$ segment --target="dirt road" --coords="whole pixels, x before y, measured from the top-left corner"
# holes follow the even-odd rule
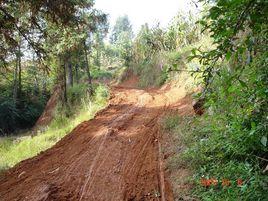
[[[36,157],[23,161],[7,172],[0,180],[0,201],[7,201],[20,200],[48,201],[53,200],[57,201],[68,200],[80,201],[85,200],[95,201],[152,200],[161,201],[168,200],[172,200],[172,194],[165,179],[161,156],[161,135],[159,127],[159,119],[171,105],[184,113],[191,111],[190,100],[184,99],[180,100],[185,94],[180,92],[176,92],[169,89],[147,91],[128,87],[115,87],[108,107],[98,113],[94,119],[81,124],[49,150],[41,153]]]

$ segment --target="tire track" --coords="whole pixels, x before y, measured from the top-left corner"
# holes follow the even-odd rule
[[[124,88],[115,88],[116,92],[113,92],[113,96],[108,107],[98,113],[94,119],[88,122],[84,122],[52,148],[31,159],[22,162],[13,168],[2,177],[0,179],[0,201],[27,200],[42,200],[46,201],[55,200],[77,201],[88,200],[118,201],[127,200],[131,200],[135,201],[142,200],[159,200],[163,201],[170,197],[165,195],[165,184],[164,171],[161,153],[160,130],[158,125],[158,121],[162,114],[164,114],[170,104],[170,97],[167,97],[164,92],[148,91],[138,89]],[[18,178],[22,173],[22,177]]]

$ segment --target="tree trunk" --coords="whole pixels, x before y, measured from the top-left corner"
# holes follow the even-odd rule
[[[39,95],[39,84],[38,79],[35,73],[34,78],[34,95],[37,96]]]
[[[67,67],[67,86],[71,86],[72,88],[73,84],[73,71],[71,62],[68,62]]]
[[[78,68],[79,68],[78,64],[76,64],[75,67],[75,79],[77,85],[79,82]]]
[[[58,61],[58,73],[57,71],[58,77],[57,75],[58,79],[58,82],[59,80],[58,84],[60,88],[60,96],[61,104],[64,105],[65,105],[66,102],[67,104],[67,99],[66,82],[66,71],[65,67],[66,69],[65,60],[65,56],[61,55],[60,54]]]
[[[67,62],[66,64],[65,59],[64,57],[63,67],[62,65],[63,71],[63,81],[62,79],[63,85],[63,92],[64,100],[63,98],[65,104],[66,103],[67,103],[68,100],[67,95],[67,87],[66,78],[66,74]]]
[[[45,79],[40,80],[40,78],[38,76],[37,70],[36,72],[35,70],[34,75],[34,94],[35,96],[39,96],[40,94],[40,85],[43,85],[45,83]],[[35,54],[31,55],[33,56],[32,59],[32,64],[36,70],[35,56]],[[41,95],[45,95],[45,92],[44,94],[42,90]],[[40,82],[41,80],[41,84]],[[43,91],[43,88],[42,89]]]
[[[18,51],[17,61],[18,63],[18,100],[21,96],[22,89],[22,85],[21,70],[22,72],[21,65],[21,49],[19,44]]]
[[[96,52],[97,50],[96,58],[96,65],[99,69],[100,67],[100,58],[99,47],[97,47],[97,48]]]
[[[14,74],[13,83],[14,83],[13,86],[13,100],[15,106],[17,104],[18,92],[18,77],[17,79],[18,75],[18,62],[16,62]]]
[[[16,106],[18,102],[19,97],[20,99],[21,93],[21,85],[22,87],[21,82],[21,55],[20,46],[19,44],[18,51],[16,53],[16,64],[14,74],[14,78],[12,79],[14,79],[13,83],[14,81],[13,88],[13,101]]]
[[[42,95],[47,98],[48,94],[47,89],[47,84],[45,79],[42,83]]]
[[[86,71],[88,79],[88,86],[89,84],[88,88],[89,86],[88,90],[90,96],[91,95],[93,94],[92,84],[92,80],[90,72],[89,63],[88,57],[87,54],[87,49],[85,41],[84,43],[84,48],[85,56],[86,64],[85,68],[86,66]]]

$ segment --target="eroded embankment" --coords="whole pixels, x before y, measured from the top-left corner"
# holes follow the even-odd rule
[[[26,160],[20,163],[6,173],[0,180],[0,200],[8,201],[17,200],[87,200],[98,201],[102,200],[109,201],[134,200],[172,200],[171,192],[166,183],[164,176],[164,170],[161,160],[161,136],[159,126],[159,119],[166,111],[169,107],[173,106],[187,113],[190,107],[191,100],[180,103],[179,99],[183,97],[183,94],[173,93],[168,89],[149,91],[120,87],[115,87],[108,107],[98,113],[94,119],[86,122],[82,123],[69,134],[50,149],[31,159]]]

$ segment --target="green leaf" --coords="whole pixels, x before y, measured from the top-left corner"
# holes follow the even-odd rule
[[[178,64],[172,64],[173,68],[173,70],[178,70]]]
[[[267,137],[266,136],[262,136],[261,141],[262,145],[266,147],[267,145]]]
[[[231,86],[228,88],[228,92],[231,93],[235,91],[236,89],[236,87],[235,86]]]
[[[250,136],[254,134],[256,131],[257,130],[251,130],[249,134]]]
[[[228,51],[225,58],[226,58],[227,61],[229,61],[232,55],[233,54],[229,51]]]
[[[242,87],[247,88],[247,85],[244,81],[240,80],[239,81]]]
[[[194,56],[196,55],[196,48],[193,48],[191,51]]]
[[[251,122],[251,128],[254,129],[256,128],[256,123],[255,122]]]

